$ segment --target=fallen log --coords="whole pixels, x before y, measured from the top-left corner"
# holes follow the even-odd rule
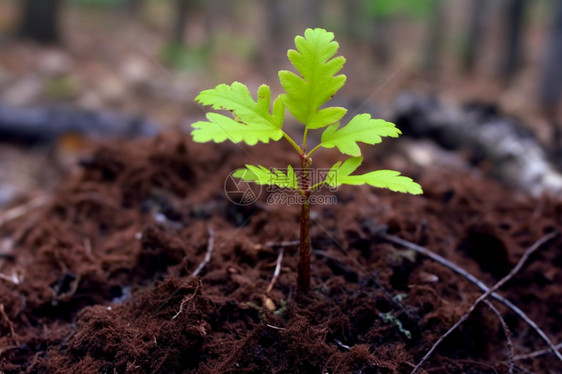
[[[154,135],[158,132],[158,125],[140,116],[130,116],[104,111],[93,111],[72,107],[50,106],[46,107],[24,108],[8,106],[0,104],[0,142],[11,142],[26,145],[32,145],[52,142],[62,135],[75,134],[86,136],[94,136],[108,138],[130,138]]]
[[[535,195],[545,192],[557,194],[562,193],[562,175],[549,160],[547,152],[532,132],[514,118],[501,114],[494,105],[475,103],[469,104],[462,108],[443,105],[437,98],[407,93],[398,96],[394,104],[395,123],[405,133],[414,137],[431,139],[444,148],[454,150],[462,149],[469,150],[475,163],[485,160],[491,164],[494,176],[507,184]]]

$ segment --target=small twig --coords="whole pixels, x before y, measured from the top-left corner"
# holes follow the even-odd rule
[[[85,238],[83,242],[86,255],[89,258],[87,259],[93,260],[92,249],[91,241],[89,238]]]
[[[277,258],[276,266],[274,272],[273,276],[264,294],[268,294],[273,288],[280,274],[281,269],[281,265],[283,257],[283,248],[280,248],[278,257]]]
[[[4,304],[0,304],[0,315],[1,315],[3,319],[5,319],[9,327],[11,336],[13,338],[15,338],[16,334],[15,335],[14,325],[10,319],[9,318],[5,311]]]
[[[0,273],[0,279],[2,279],[11,283],[15,285],[17,285],[21,283],[21,279],[16,272],[13,272],[11,276],[8,276],[2,273]]]
[[[172,319],[176,319],[183,311],[184,305],[189,301],[193,299],[196,295],[199,289],[199,283],[198,283],[196,288],[191,295],[185,296],[182,301],[180,305],[180,307],[178,311],[172,318]]]
[[[487,305],[490,310],[494,313],[500,322],[503,330],[506,337],[506,343],[508,350],[508,362],[509,366],[508,373],[513,374],[514,366],[514,351],[513,344],[511,339],[512,335],[510,330],[498,309],[488,300],[482,301]]]
[[[60,301],[67,301],[71,299],[75,294],[78,288],[81,278],[78,274],[71,282],[68,291],[60,294],[58,294],[62,285],[61,279],[62,281],[65,277],[63,274],[63,278],[60,279],[58,284],[54,288],[53,293],[54,291],[52,302],[57,303]],[[62,270],[67,272],[64,269]]]
[[[209,239],[208,238],[207,250],[204,259],[199,265],[193,272],[190,276],[192,278],[198,276],[198,275],[209,262],[210,262],[213,249],[214,249],[214,245],[215,233],[211,226],[208,226],[207,231],[208,231]]]
[[[334,338],[334,340],[338,346],[339,346],[344,349],[349,351],[352,348],[349,346],[344,344],[339,340],[336,338]]]
[[[430,251],[425,248],[413,243],[395,236],[384,233],[380,233],[379,236],[393,243],[401,245],[418,253],[428,257],[464,277],[469,281],[485,292],[490,289],[481,281],[474,276],[458,266],[442,257]],[[502,296],[494,292],[490,296],[503,304],[515,313],[536,332],[547,345],[552,352],[560,359],[562,359],[562,357],[552,342],[537,324],[532,320],[518,307]]]
[[[536,373],[523,367],[515,365],[515,368],[517,368],[517,370],[523,373],[530,374],[536,374]]]
[[[28,213],[33,210],[41,207],[47,204],[49,200],[49,198],[45,196],[40,196],[28,202],[21,205],[15,207],[4,212],[0,217],[0,227],[8,222],[16,219],[27,214]]]
[[[299,241],[284,241],[280,242],[267,242],[266,245],[270,247],[286,247],[297,246],[300,244]]]
[[[420,361],[412,371],[411,374],[413,374],[420,369],[427,360],[444,339],[445,339],[459,326],[464,322],[478,305],[481,302],[488,297],[494,292],[496,291],[513,277],[519,271],[530,256],[543,244],[554,237],[557,233],[551,233],[544,236],[527,249],[515,267],[504,277],[480,296],[476,300],[470,307],[466,313],[446,332],[437,340],[426,354]],[[560,356],[559,352],[555,350],[555,353]],[[562,356],[560,358],[562,362]]]
[[[279,327],[269,324],[264,324],[268,327],[276,330],[285,330],[285,328]]]
[[[548,353],[552,351],[548,347],[547,349],[543,349],[532,352],[527,354],[523,354],[514,356],[514,360],[516,361],[535,358]],[[553,347],[557,350],[558,350],[562,349],[562,343],[560,343],[556,345]]]

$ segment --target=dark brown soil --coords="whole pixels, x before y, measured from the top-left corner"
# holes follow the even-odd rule
[[[491,286],[510,271],[527,247],[548,232],[562,230],[562,202],[548,197],[535,199],[519,195],[491,181],[453,171],[410,172],[425,188],[422,196],[401,195],[369,188],[343,188],[336,192],[339,204],[313,207],[313,290],[308,297],[296,297],[296,247],[285,247],[281,273],[270,294],[265,293],[273,274],[280,247],[266,245],[270,242],[294,241],[298,233],[298,208],[266,204],[264,195],[259,203],[242,208],[229,202],[223,192],[223,183],[229,172],[249,162],[282,167],[291,161],[288,150],[278,145],[256,147],[249,155],[236,145],[197,145],[177,133],[153,139],[101,147],[83,166],[81,173],[63,184],[48,206],[5,224],[0,233],[12,250],[2,252],[2,275],[18,274],[18,280],[0,279],[0,373],[408,373],[430,347],[468,308],[481,292],[451,270],[380,239],[377,235],[384,227],[392,234],[421,245],[453,261]],[[507,373],[509,356],[504,333],[495,314],[483,304],[443,343],[424,368],[430,373]],[[558,236],[540,249],[500,293],[520,307],[556,342],[562,341],[562,237]],[[539,337],[511,311],[497,303],[513,335],[515,355],[545,348]],[[561,373],[562,365],[550,353],[535,358],[516,361],[515,372]],[[197,277],[189,276],[205,258],[210,230],[215,233],[211,260]],[[370,165],[380,169],[379,156],[372,154]]]

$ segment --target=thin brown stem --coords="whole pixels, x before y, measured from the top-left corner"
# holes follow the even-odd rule
[[[510,330],[498,309],[488,300],[484,300],[483,303],[485,303],[491,311],[495,314],[498,319],[503,330],[506,338],[506,342],[508,350],[508,362],[509,366],[508,370],[508,374],[513,374],[514,368],[514,350],[512,340],[512,334]]]
[[[310,290],[311,267],[310,262],[311,245],[310,234],[310,196],[311,192],[310,188],[310,162],[306,155],[302,155],[301,158],[302,176],[301,183],[301,188],[304,192],[304,200],[301,206],[300,227],[300,242],[297,279],[297,291],[301,294],[307,294]]]
[[[210,262],[212,253],[214,248],[214,245],[215,233],[212,227],[210,225],[207,229],[209,237],[207,246],[207,250],[204,259],[193,272],[190,276],[192,278],[198,276],[205,266]]]
[[[273,276],[265,292],[265,294],[266,294],[270,293],[274,286],[281,272],[281,265],[283,258],[283,248],[280,248],[278,256],[276,263],[276,265]]]
[[[523,354],[514,356],[515,361],[528,359],[532,359],[552,352],[550,348],[547,349],[543,349],[531,352],[532,353]],[[560,343],[556,345],[553,347],[557,350],[558,350],[562,349],[562,343]]]
[[[283,131],[283,136],[291,145],[299,155],[303,153],[304,152],[289,135]]]

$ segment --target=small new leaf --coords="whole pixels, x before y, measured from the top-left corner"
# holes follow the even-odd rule
[[[341,56],[333,58],[339,48],[339,44],[333,40],[334,34],[320,28],[315,29],[306,29],[304,38],[298,35],[294,40],[298,51],[289,49],[288,56],[291,62],[301,74],[302,78],[291,72],[283,70],[278,73],[282,85],[287,93],[281,96],[286,107],[297,119],[311,129],[321,128],[336,122],[344,116],[347,110],[340,107],[331,107],[319,110],[322,105],[329,100],[344,84],[346,80],[345,75],[334,75],[341,70],[345,62],[345,58]]]
[[[260,185],[273,185],[283,188],[299,190],[299,187],[296,175],[293,168],[289,165],[286,173],[275,168],[271,170],[260,165],[256,166],[252,165],[245,165],[245,168],[236,170],[232,175],[232,176],[248,182],[253,182]]]
[[[223,84],[219,85],[215,88],[203,91],[196,97],[197,101],[205,105],[212,105],[212,109],[232,111],[234,119],[221,114],[213,113],[207,113],[207,121],[200,121],[192,124],[193,130],[192,134],[194,141],[199,142],[213,141],[219,143],[228,139],[235,143],[244,142],[250,145],[255,145],[258,141],[267,143],[271,140],[277,141],[283,136],[282,127],[284,116],[284,108],[281,99],[275,100],[272,113],[270,113],[271,101],[271,95],[269,87],[265,85],[259,87],[257,101],[254,101],[247,87],[239,82],[235,82],[230,86]]]
[[[321,139],[322,146],[328,148],[336,147],[344,154],[357,157],[361,155],[361,151],[357,143],[360,142],[373,145],[381,142],[383,137],[397,137],[402,133],[394,124],[380,119],[372,119],[370,114],[361,114],[355,116],[348,124],[340,129],[338,123],[332,125],[323,132]]]

